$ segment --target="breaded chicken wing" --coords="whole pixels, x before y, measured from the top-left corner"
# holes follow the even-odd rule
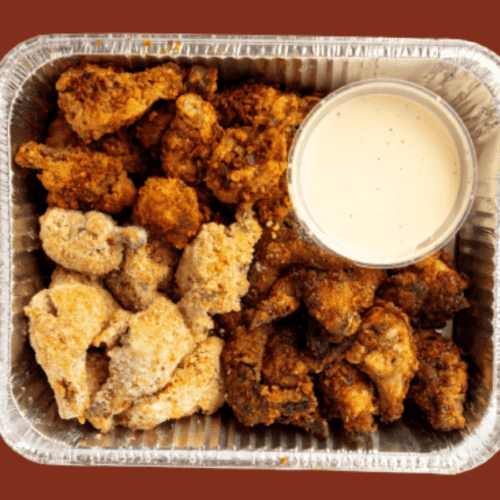
[[[210,337],[197,345],[193,351],[185,356],[180,362],[166,386],[152,396],[147,396],[136,401],[133,406],[120,417],[120,424],[125,425],[132,429],[151,429],[163,422],[170,419],[178,419],[200,411],[205,414],[214,414],[224,403],[224,386],[220,371],[220,356],[224,343],[219,337]]]
[[[66,119],[62,110],[58,109],[57,117],[52,121],[48,128],[47,136],[44,142],[45,145],[52,148],[63,149],[72,149],[85,144],[81,141],[76,133],[72,129]]]
[[[209,159],[223,132],[217,122],[216,114],[211,104],[195,93],[187,93],[179,97],[176,101],[176,115],[162,138],[162,168],[167,176],[182,179],[186,184],[194,186],[199,184],[204,180]]]
[[[134,248],[139,248],[147,242],[147,233],[143,228],[134,226],[126,227],[120,227],[109,215],[98,212],[92,211],[85,214],[79,211],[67,210],[60,208],[49,208],[40,219],[40,239],[45,253],[58,264],[68,269],[88,275],[93,275],[97,276],[106,274],[119,266],[123,258],[124,245]]]
[[[375,388],[373,382],[362,372],[356,367],[342,359],[328,366],[321,374],[319,387],[323,396],[324,405],[327,409],[329,418],[340,418],[348,435],[353,436],[368,434],[375,431],[377,427],[374,417],[378,412],[378,402],[375,396]]]
[[[189,246],[185,248],[180,260],[175,277],[182,298],[178,304],[187,324],[198,341],[203,340],[214,325],[211,315],[240,310],[240,299],[247,292],[249,284],[246,278],[253,254],[253,249],[261,234],[261,228],[249,212],[237,214],[237,221],[228,227],[214,223],[204,224],[198,235]]]
[[[97,210],[113,214],[117,214],[125,208],[133,205],[137,196],[137,191],[131,179],[128,178],[126,169],[120,157],[115,157],[99,152],[81,149],[56,149],[31,141],[22,145],[17,154],[15,160],[21,167],[42,170],[37,176],[48,191],[47,202],[50,207],[58,207],[78,210]]]
[[[195,345],[192,335],[186,327],[176,305],[162,297],[156,299],[146,310],[131,316],[127,331],[121,336],[117,345],[106,352],[109,357],[109,377],[99,391],[93,398],[91,404],[86,413],[86,418],[97,428],[105,433],[116,425],[114,417],[131,407],[137,399],[154,394],[166,385],[182,358],[192,351]]]
[[[286,170],[281,176],[278,185],[269,197],[258,199],[254,206],[254,208],[259,222],[263,225],[269,224],[271,227],[281,223],[292,209],[292,204],[288,194],[287,179]]]
[[[344,358],[350,363],[358,366],[375,384],[377,388],[380,402],[380,415],[386,421],[391,422],[400,418],[403,411],[403,403],[408,391],[410,383],[419,366],[416,354],[416,344],[410,323],[406,314],[389,302],[377,301],[374,306],[367,311],[356,334],[355,342],[347,352]]]
[[[449,339],[445,338],[436,332],[427,330],[415,331],[419,368],[411,384],[408,396],[416,402],[434,429],[446,431],[456,429],[461,429],[465,426],[464,405],[468,386],[467,377],[467,364],[462,360],[459,348]]]
[[[171,245],[160,240],[154,239],[138,249],[126,248],[124,254],[124,258],[118,269],[111,272],[105,279],[106,285],[123,307],[132,311],[138,311],[146,309],[156,297],[161,296],[160,291],[165,291],[173,278],[174,269],[178,261],[178,251]]]
[[[75,282],[59,284],[36,294],[25,309],[29,322],[30,341],[35,351],[37,361],[43,368],[54,391],[59,413],[62,419],[77,418],[82,424],[84,421],[84,412],[89,405],[93,385],[89,387],[87,379],[87,350],[98,335],[109,325],[111,308],[100,291],[94,287]]]
[[[389,300],[405,311],[414,326],[421,328],[441,328],[445,326],[447,320],[451,319],[455,313],[469,305],[464,293],[468,286],[468,280],[466,276],[458,273],[454,268],[451,256],[442,250],[417,263],[402,269],[388,279],[382,288],[380,295],[384,300]]]
[[[253,202],[262,198],[272,196],[279,184],[281,175],[285,172],[287,158],[286,137],[276,129],[272,128],[261,131],[247,127],[225,129],[219,144],[214,150],[209,163],[206,178],[206,184],[220,201],[226,203]]]
[[[184,90],[184,86],[181,69],[174,63],[168,63],[135,73],[117,71],[111,67],[103,68],[93,64],[83,64],[77,67],[72,67],[60,76],[56,84],[59,108],[64,111],[66,119],[73,129],[85,143],[100,139],[103,135],[115,132],[122,127],[130,124],[143,115],[159,99],[173,99]]]
[[[202,221],[202,215],[200,211],[195,190],[185,184],[182,180],[173,178],[149,177],[143,187],[140,188],[137,202],[134,207],[132,219],[149,230],[156,237],[164,239],[178,249],[184,248],[197,233]]]

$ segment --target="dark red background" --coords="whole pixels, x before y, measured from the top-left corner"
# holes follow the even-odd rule
[[[383,2],[360,0],[350,2],[320,1],[232,0],[205,0],[110,2],[104,0],[81,2],[77,0],[54,1],[10,0],[10,5],[0,7],[0,58],[20,42],[39,34],[70,32],[100,32],[193,33],[408,37],[453,38],[474,41],[500,54],[499,15],[493,2],[444,2],[425,0],[418,2]],[[234,497],[238,499],[336,497],[364,498],[393,497],[408,500],[416,498],[494,498],[499,489],[500,453],[473,471],[451,477],[423,475],[329,472],[315,471],[246,471],[187,469],[105,468],[84,468],[44,466],[32,463],[16,454],[0,438],[0,497],[5,498],[67,498],[73,500],[87,498],[138,498],[145,500],[154,497],[197,498],[201,499]]]

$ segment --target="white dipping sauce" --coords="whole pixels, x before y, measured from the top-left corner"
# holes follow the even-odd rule
[[[303,149],[299,176],[302,196],[314,222],[324,233],[334,236],[340,247],[351,247],[355,255],[372,252],[381,255],[400,254],[412,250],[439,230],[452,211],[459,191],[460,173],[458,153],[446,127],[435,115],[418,103],[397,95],[375,94],[348,100],[324,115],[309,134]]]

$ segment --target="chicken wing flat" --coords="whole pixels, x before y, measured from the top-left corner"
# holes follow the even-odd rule
[[[197,341],[203,340],[214,325],[211,315],[240,310],[240,298],[245,295],[248,289],[247,273],[253,256],[253,249],[261,234],[261,229],[250,212],[237,214],[237,221],[228,227],[214,223],[204,224],[194,241],[185,248],[176,271],[175,278],[182,298],[178,304],[187,324],[193,332]]]
[[[120,227],[109,215],[94,211],[84,213],[77,211],[58,208],[49,208],[40,219],[40,239],[45,253],[58,264],[68,269],[88,275],[100,276],[108,273],[119,266],[123,258],[123,253],[125,245],[135,248],[139,248],[147,242],[147,232],[140,226]]]
[[[377,301],[374,306],[367,311],[357,332],[354,343],[345,355],[346,361],[357,366],[362,371],[374,382],[377,388],[380,402],[380,414],[385,421],[391,422],[400,418],[403,411],[403,403],[408,391],[410,383],[418,368],[418,361],[416,353],[416,344],[408,318],[404,312],[392,304],[387,302]]]
[[[217,145],[222,133],[221,129],[217,122],[216,114],[211,104],[195,93],[187,93],[179,97],[176,101],[176,115],[162,138],[162,168],[167,176],[182,179],[186,184],[195,186],[201,183],[205,177],[208,162],[213,151]]]
[[[419,368],[411,384],[408,396],[416,402],[434,429],[446,431],[456,429],[461,429],[465,426],[464,405],[468,385],[467,380],[467,364],[462,360],[459,348],[452,341],[433,331],[427,330],[415,331],[417,346],[417,355],[419,362]]]
[[[451,256],[443,251],[441,251],[417,263],[402,269],[388,279],[382,288],[380,297],[392,302],[404,310],[409,317],[413,325],[418,328],[441,328],[445,326],[447,320],[451,319],[456,312],[469,306],[464,294],[468,286],[468,280],[466,276],[458,273],[454,268]]]
[[[111,67],[103,68],[93,64],[83,64],[77,67],[73,67],[61,75],[56,84],[59,108],[64,112],[66,120],[85,143],[100,139],[103,135],[115,132],[122,127],[130,124],[143,115],[159,99],[172,100],[185,89],[181,69],[174,63],[170,62],[138,73],[130,73],[116,70]]]
[[[220,356],[224,343],[220,338],[210,337],[196,346],[194,350],[183,358],[180,362],[166,386],[152,396],[147,396],[136,401],[132,407],[120,416],[120,425],[125,425],[132,429],[151,429],[169,419],[178,419],[200,411],[206,414],[214,414],[224,403],[224,386],[220,371]]]
[[[321,374],[319,386],[322,394],[325,407],[329,418],[340,418],[348,435],[353,436],[369,434],[378,428],[373,416],[378,414],[378,403],[373,382],[362,372],[356,367],[342,359],[328,366]]]
[[[122,306],[131,311],[138,311],[146,309],[156,297],[161,296],[160,291],[166,291],[173,277],[174,270],[179,258],[177,250],[169,244],[156,239],[137,249],[126,247],[123,260],[119,267],[106,276],[105,281],[107,286]]]
[[[82,149],[56,149],[31,141],[22,145],[17,154],[15,160],[21,167],[42,170],[37,176],[48,191],[47,202],[50,207],[57,207],[79,210],[97,210],[113,214],[117,214],[125,208],[133,205],[137,196],[137,191],[131,179],[128,178],[126,169],[120,157],[115,157],[99,152],[94,152]]]
[[[184,248],[197,233],[202,221],[202,215],[200,211],[195,190],[186,185],[181,179],[156,177],[148,177],[143,187],[139,189],[138,199],[133,211],[132,219],[149,230],[155,237],[164,239],[178,249]]]
[[[96,287],[74,282],[55,285],[49,289],[43,290],[34,296],[25,310],[29,320],[30,341],[35,351],[37,361],[43,368],[54,391],[59,413],[62,419],[77,418],[82,424],[85,420],[84,413],[90,402],[91,393],[87,381],[87,350],[95,339],[110,323],[112,309],[104,296]]]
[[[110,359],[109,366],[109,377],[92,399],[91,404],[86,413],[86,418],[97,428],[105,433],[116,425],[115,416],[130,408],[138,398],[154,394],[165,386],[182,358],[194,349],[195,344],[192,335],[186,327],[176,305],[162,297],[155,300],[146,310],[131,316],[127,330],[120,338],[118,344],[106,352]]]
[[[253,202],[259,199],[272,195],[278,186],[281,175],[285,172],[287,155],[285,136],[277,130],[271,128],[261,131],[247,127],[225,129],[220,142],[215,149],[210,160],[206,177],[206,184],[220,201],[226,203]]]

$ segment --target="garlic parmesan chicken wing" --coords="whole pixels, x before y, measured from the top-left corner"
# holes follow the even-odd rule
[[[467,364],[462,360],[459,348],[452,341],[433,331],[427,330],[415,331],[417,346],[417,354],[419,362],[419,368],[410,386],[409,396],[420,408],[434,429],[446,431],[465,428],[464,410],[464,404],[468,387],[467,376]]]
[[[145,183],[139,190],[138,198],[133,211],[132,220],[148,229],[154,237],[164,239],[178,249],[183,249],[197,233],[202,221],[202,215],[199,208],[196,191],[179,179],[158,177],[148,177]]]
[[[120,157],[78,148],[72,149],[57,149],[31,141],[22,145],[17,154],[15,160],[18,165],[24,168],[31,168],[42,171],[37,176],[48,192],[47,203],[50,207],[58,207],[79,210],[96,210],[116,214],[135,203],[137,195],[137,191],[132,181],[127,175],[127,171]]]
[[[405,311],[414,326],[418,328],[441,328],[445,326],[447,320],[451,319],[455,313],[465,308],[469,305],[464,293],[468,286],[468,280],[466,276],[457,272],[454,268],[451,256],[443,250],[429,257],[408,267],[398,269],[396,274],[392,275],[383,286],[380,295],[382,299],[391,301]]]
[[[346,361],[355,365],[369,377],[376,385],[380,403],[380,414],[383,420],[391,422],[400,418],[403,412],[403,403],[408,391],[411,381],[419,366],[416,353],[416,344],[407,315],[392,304],[387,302],[377,301],[374,306],[365,313],[353,344],[345,356]]]
[[[168,243],[156,239],[137,249],[126,247],[123,260],[118,269],[107,275],[105,279],[106,285],[123,307],[129,310],[138,311],[146,309],[153,300],[163,294],[159,293],[168,289],[173,278],[174,269],[179,259],[178,251]]]
[[[319,387],[323,396],[324,404],[329,418],[340,418],[348,435],[353,436],[369,434],[378,428],[373,416],[378,414],[378,401],[375,395],[375,388],[372,381],[356,367],[343,360],[339,360],[326,368],[320,375]]]
[[[237,221],[228,227],[214,223],[204,224],[196,238],[184,249],[175,276],[179,291],[182,297],[178,306],[198,342],[203,340],[215,324],[210,316],[240,310],[240,298],[245,295],[248,289],[247,273],[252,259],[254,246],[261,234],[261,228],[250,213],[237,213]]]
[[[154,394],[164,387],[170,379],[181,359],[195,348],[193,337],[187,328],[176,306],[168,299],[161,297],[155,300],[146,310],[131,316],[126,331],[121,335],[117,344],[106,352],[109,357],[109,377],[92,399],[91,404],[86,413],[86,418],[97,428],[106,433],[118,423],[114,417],[127,410],[140,398]]]
[[[94,211],[84,213],[77,211],[58,208],[49,208],[40,219],[40,239],[45,253],[54,261],[65,268],[85,274],[98,276],[106,274],[119,266],[123,258],[123,252],[126,245],[132,248],[139,248],[147,242],[147,232],[141,227],[132,226],[126,227],[120,227],[109,215]]]
[[[82,424],[85,419],[84,413],[89,405],[94,385],[88,383],[93,374],[87,372],[87,351],[96,337],[102,333],[110,324],[115,310],[111,299],[96,286],[90,286],[75,281],[57,284],[36,294],[25,309],[29,322],[30,342],[34,349],[38,363],[42,366],[54,391],[59,413],[62,419],[77,418]]]
[[[182,179],[186,184],[194,186],[199,184],[204,180],[209,159],[220,138],[222,131],[217,122],[216,114],[211,104],[195,93],[185,93],[176,100],[176,115],[162,138],[162,168],[167,176]]]
[[[211,156],[206,177],[206,184],[220,201],[226,203],[253,202],[261,198],[272,196],[278,187],[281,175],[285,172],[287,157],[286,137],[276,129],[269,128],[262,131],[248,127],[232,128],[224,130],[221,140]]]
[[[178,65],[170,62],[136,73],[117,70],[112,67],[100,67],[94,64],[85,64],[71,68],[61,75],[56,84],[59,108],[64,112],[66,120],[82,140],[87,144],[132,123],[139,118],[157,101],[161,99],[167,100],[176,98],[184,89],[182,73]]]
[[[138,399],[131,408],[120,417],[120,424],[125,425],[132,429],[150,429],[169,419],[178,419],[200,411],[205,414],[214,414],[224,403],[224,386],[220,371],[220,356],[224,343],[219,337],[210,337],[196,346],[193,351],[183,358],[173,373],[166,386],[153,395]]]

